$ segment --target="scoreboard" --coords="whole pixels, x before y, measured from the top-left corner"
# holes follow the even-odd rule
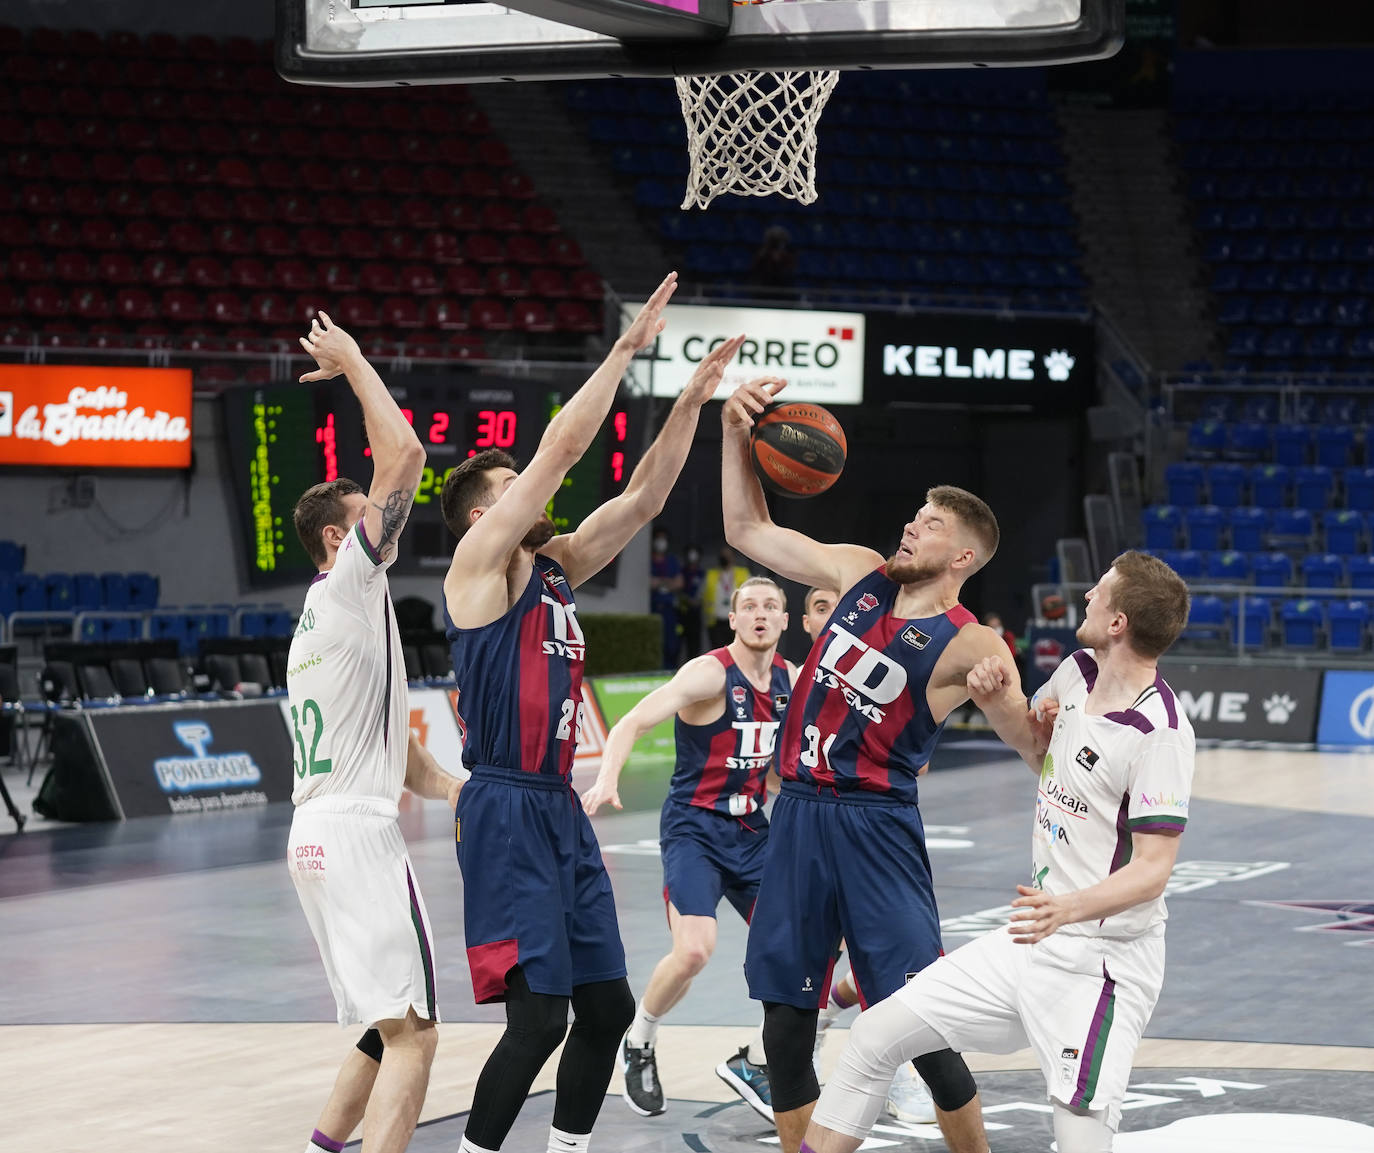
[[[289,384],[232,389],[222,395],[239,545],[251,586],[262,587],[308,581],[316,572],[293,530],[292,511],[300,494],[315,483],[348,477],[367,489],[373,472],[359,405],[343,377],[319,385]],[[456,373],[393,377],[387,386],[426,449],[427,458],[392,572],[442,576],[450,563],[454,540],[443,521],[440,502],[444,480],[461,461],[489,448],[510,452],[522,467],[533,453],[550,418],[583,381],[581,375],[543,381]],[[592,446],[567,477],[548,508],[560,532],[573,530],[600,504],[623,490],[639,451],[644,401],[620,398]]]

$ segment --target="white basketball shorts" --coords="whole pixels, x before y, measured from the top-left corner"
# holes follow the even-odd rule
[[[1164,972],[1164,935],[1132,939],[1100,938],[1056,933],[1034,945],[1019,944],[1005,928],[978,938],[933,963],[893,996],[935,1028],[954,1050],[1004,1054],[1031,1045],[1045,1076],[1049,1098],[1071,1107],[1105,1111],[1107,1124],[1115,1131],[1137,1046],[1159,996]]]
[[[399,826],[397,806],[374,798],[324,796],[306,801],[296,808],[288,845],[288,867],[319,950],[336,1001],[340,1026],[404,1018],[411,1007],[419,1018],[438,1021],[432,931]]]

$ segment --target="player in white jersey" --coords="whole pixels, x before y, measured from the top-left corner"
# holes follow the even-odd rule
[[[802,1153],[852,1153],[872,1128],[897,1064],[941,1047],[1003,1054],[1031,1045],[1045,1076],[1059,1153],[1107,1153],[1111,1148],[1135,1051],[1159,995],[1163,977],[1165,908],[1162,898],[1187,818],[1194,761],[1193,729],[1157,668],[1157,659],[1171,646],[1187,622],[1189,599],[1185,583],[1158,558],[1127,551],[1089,592],[1078,639],[1086,646],[1064,662],[1029,709],[1009,658],[987,657],[968,674],[968,690],[1001,737],[1040,773],[1034,824],[1031,885],[1019,885],[1008,928],[974,940],[916,974],[905,987],[858,1018],[845,1053],[814,1111]]]
[[[367,1110],[364,1149],[392,1152],[406,1148],[422,1106],[437,1040],[432,933],[398,823],[401,788],[455,804],[461,782],[443,771],[410,731],[406,675],[387,577],[426,457],[421,443],[353,339],[322,313],[302,343],[320,366],[301,380],[326,380],[343,371],[361,404],[374,462],[370,492],[343,478],[307,489],[295,506],[294,523],[303,545],[321,571],[312,582],[290,647],[287,682],[294,741],[295,811],[288,847],[288,866],[324,963],[342,1026],[360,1022],[369,1028],[345,1063],[307,1150],[338,1153]]]

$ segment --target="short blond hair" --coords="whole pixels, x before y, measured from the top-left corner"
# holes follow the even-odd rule
[[[769,577],[756,575],[750,577],[735,589],[732,595],[730,606],[730,612],[735,612],[739,596],[746,589],[752,586],[767,586],[777,590],[782,604],[782,608],[786,610],[787,602],[786,593],[778,583]]]

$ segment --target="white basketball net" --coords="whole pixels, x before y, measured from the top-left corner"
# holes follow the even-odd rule
[[[759,72],[675,78],[686,125],[690,168],[682,208],[707,207],[716,196],[728,193],[746,196],[780,194],[808,205],[816,200],[815,173],[817,123],[840,74],[835,71]]]

